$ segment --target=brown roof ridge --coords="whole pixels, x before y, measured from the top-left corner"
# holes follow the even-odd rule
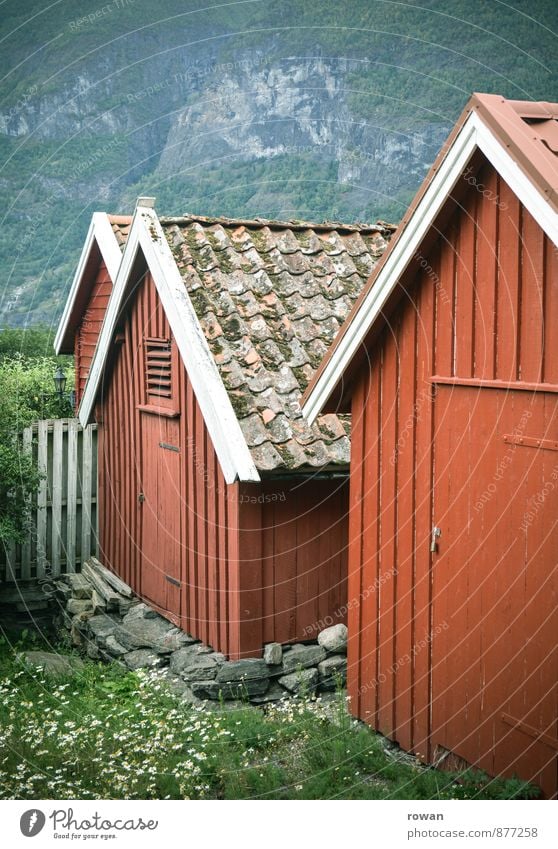
[[[370,232],[395,231],[396,225],[380,220],[374,223],[367,223],[359,222],[347,223],[335,221],[312,222],[296,219],[283,221],[263,218],[233,218],[225,216],[206,216],[186,213],[179,216],[158,216],[162,225],[174,225],[187,224],[195,222],[208,226],[215,224],[220,224],[224,226],[242,226],[254,229],[260,229],[266,227],[273,230],[293,230],[297,231],[310,230],[321,232],[337,231],[342,232]]]
[[[131,224],[134,216],[128,215],[124,215],[112,214],[106,213],[110,223],[116,225],[123,225],[125,226]]]

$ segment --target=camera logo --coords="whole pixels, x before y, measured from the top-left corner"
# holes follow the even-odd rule
[[[40,833],[44,826],[46,821],[46,817],[42,811],[38,809],[30,809],[23,814],[20,819],[20,829],[23,835],[30,837],[34,837]]]

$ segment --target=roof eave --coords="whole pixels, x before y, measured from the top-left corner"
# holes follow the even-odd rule
[[[73,353],[75,328],[81,317],[81,313],[77,308],[79,296],[82,288],[86,281],[86,272],[94,245],[96,244],[113,283],[116,278],[122,257],[118,242],[110,224],[109,216],[103,212],[94,212],[92,217],[87,234],[57,331],[54,342],[54,347],[56,354]]]
[[[506,142],[485,123],[478,107],[482,103],[480,95],[473,95],[410,206],[401,224],[344,324],[340,332],[306,390],[301,401],[303,414],[311,424],[325,407],[330,397],[335,393],[339,394],[341,381],[361,345],[377,321],[382,320],[382,309],[451,193],[457,181],[476,150],[480,150],[498,171],[554,243],[558,245],[558,217],[549,200],[526,172],[514,159],[506,148]]]
[[[137,205],[124,253],[105,316],[79,411],[80,420],[83,426],[91,421],[109,347],[127,288],[128,279],[140,250],[144,257],[153,279],[183,362],[187,372],[227,483],[236,481],[257,481],[261,479],[256,468],[229,398],[214,361],[155,211],[151,207]]]

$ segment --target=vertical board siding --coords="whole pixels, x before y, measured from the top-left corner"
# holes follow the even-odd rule
[[[321,627],[346,619],[347,519],[348,481],[281,481],[250,485],[227,485],[185,368],[180,363],[176,344],[172,342],[173,396],[162,415],[146,411],[143,340],[147,337],[171,339],[171,331],[149,274],[139,284],[121,327],[120,342],[116,343],[100,406],[100,476],[103,488],[100,504],[100,538],[104,562],[163,613],[193,635],[233,658],[261,655],[263,642],[314,639]],[[180,588],[177,596],[167,577],[176,577],[167,566],[178,550]],[[179,451],[176,465],[160,446],[160,442],[176,444]],[[165,486],[157,488],[157,464],[164,463]],[[157,491],[155,509],[149,509],[149,491]],[[146,501],[137,501],[142,492]]]
[[[101,260],[99,268],[91,289],[87,306],[76,331],[74,348],[75,360],[75,370],[76,404],[79,405],[88,375],[112,288],[112,283],[105,265]]]
[[[516,773],[538,782],[549,796],[556,792],[557,694],[551,623],[556,618],[555,510],[549,502],[525,530],[517,533],[535,494],[558,476],[558,453],[519,447],[508,463],[504,435],[519,427],[529,437],[557,440],[558,343],[554,329],[558,315],[558,252],[490,165],[485,164],[477,176],[486,194],[469,189],[424,257],[417,251],[415,279],[407,283],[407,294],[373,343],[353,390],[348,595],[358,602],[349,612],[349,692],[354,713],[429,762],[447,749],[491,772]],[[432,526],[444,528],[435,553],[430,550]],[[495,475],[503,491],[493,498],[485,496]]]
[[[12,545],[3,558],[0,550],[0,580],[11,581],[41,579],[78,571],[80,565],[92,552],[96,553],[97,489],[96,464],[96,424],[83,430],[76,419],[42,420],[25,429],[22,436],[23,450],[30,455],[37,469],[42,476],[37,493],[30,501],[31,527],[22,545]],[[82,546],[82,518],[87,515],[90,544],[85,552]],[[83,489],[82,482],[86,466],[89,478],[88,486]]]

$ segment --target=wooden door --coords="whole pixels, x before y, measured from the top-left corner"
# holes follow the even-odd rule
[[[140,507],[142,516],[141,595],[178,625],[180,622],[180,577],[180,556],[181,550],[180,527],[181,504],[180,483],[180,452],[178,419],[144,414],[142,420],[143,459],[142,466],[142,489]]]
[[[549,796],[557,792],[558,718],[557,584],[558,536],[558,469],[556,396],[478,388],[438,386],[435,408],[433,525],[441,529],[433,559],[432,678],[432,752],[441,756],[446,749],[492,774],[516,775],[539,784]]]

